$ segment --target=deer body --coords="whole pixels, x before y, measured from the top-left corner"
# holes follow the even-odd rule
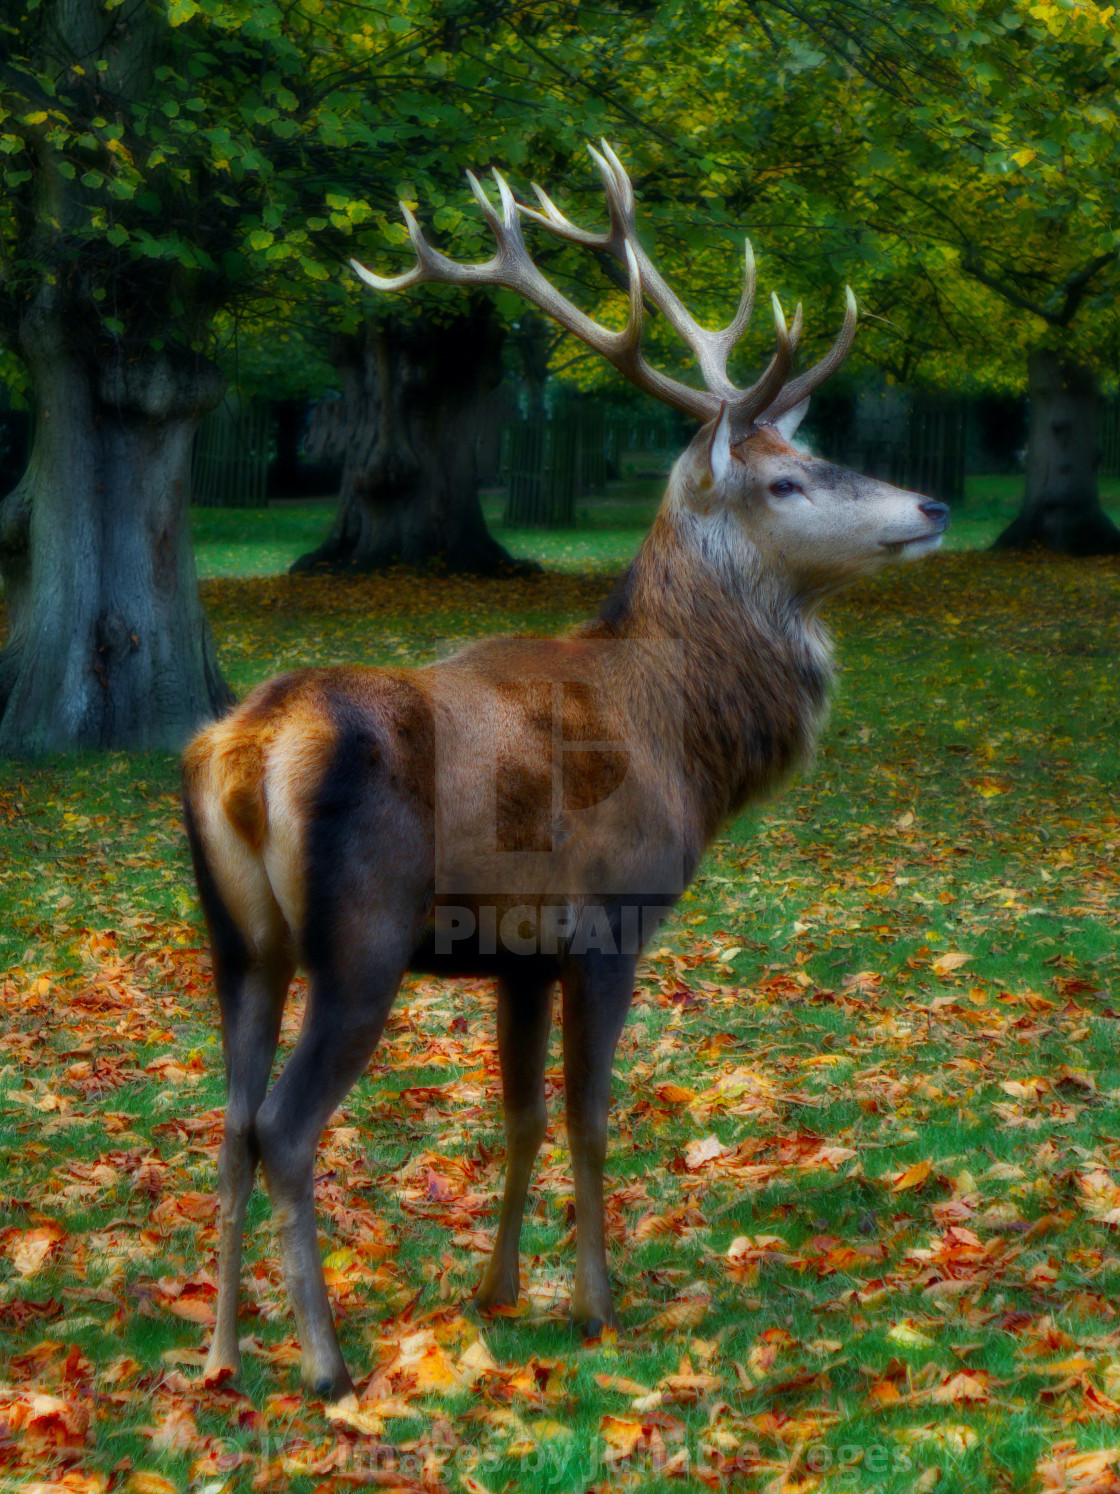
[[[221,1004],[229,1097],[220,1168],[221,1226],[217,1319],[206,1370],[214,1375],[238,1368],[237,1309],[243,1220],[257,1161],[263,1163],[302,1347],[304,1384],[331,1398],[350,1390],[323,1281],[314,1218],[314,1157],[323,1126],[370,1061],[405,971],[493,974],[498,982],[498,1039],[508,1146],[506,1186],[494,1250],[476,1299],[485,1307],[517,1302],[519,1236],[531,1169],[545,1129],[544,1077],[554,985],[562,987],[565,1094],[578,1227],[572,1315],[592,1331],[613,1319],[603,1225],[603,1176],[611,1067],[642,947],[690,880],[707,844],[732,811],[768,792],[812,746],[827,703],[830,651],[816,619],[822,600],[857,577],[936,547],[948,516],[945,506],[816,461],[788,444],[802,405],[736,428],[723,399],[676,465],[655,524],[625,579],[598,618],[560,639],[491,639],[417,671],[346,668],[306,670],[271,681],[190,744],[183,763],[186,815]],[[268,1089],[288,985],[298,962],[309,970],[308,1006],[296,1048]],[[772,413],[783,382],[764,375],[761,396]],[[628,238],[622,243],[635,285],[643,272]]]

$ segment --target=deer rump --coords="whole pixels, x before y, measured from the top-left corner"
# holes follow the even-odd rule
[[[635,648],[602,637],[584,640],[511,640],[479,645],[442,664],[415,671],[338,669],[296,672],[259,687],[236,712],[195,741],[184,762],[185,801],[200,878],[210,884],[206,900],[256,960],[284,944],[294,962],[315,966],[332,951],[348,948],[347,923],[392,916],[407,932],[408,970],[443,975],[501,974],[508,964],[535,955],[551,961],[554,980],[567,953],[639,951],[691,878],[705,841],[704,824],[680,785],[685,735],[671,717],[681,706],[668,679],[661,694],[674,744],[650,740],[613,696],[611,675],[634,667]]]
[[[486,266],[458,266],[431,248],[406,210],[418,266],[394,280],[359,271],[377,289],[399,290],[426,280],[511,286],[543,308],[649,392],[705,423],[675,465],[659,513],[624,582],[597,619],[559,639],[492,639],[421,670],[339,668],[299,671],[266,684],[189,746],[184,766],[186,812],[221,1008],[228,1095],[219,1177],[221,1209],[216,1320],[205,1375],[222,1379],[239,1369],[238,1296],[244,1219],[258,1161],[264,1170],[309,1391],[335,1399],[351,1391],[321,1268],[314,1210],[314,1161],[321,1132],[373,1054],[405,970],[497,975],[497,1026],[507,1142],[506,1181],[496,1239],[476,1300],[485,1309],[518,1302],[519,1238],[531,1172],[546,1126],[544,1079],[556,981],[562,994],[564,1083],[577,1227],[571,1316],[591,1334],[614,1320],[603,1217],[603,1177],[613,1056],[632,997],[637,958],[729,813],[767,792],[811,748],[827,702],[831,654],[817,617],[824,600],[863,575],[934,550],[949,519],[945,505],[832,466],[789,444],[810,392],[842,361],[856,329],[852,295],[838,342],[810,371],[788,379],[801,327],[800,306],[789,328],[775,300],[776,354],[756,384],[740,391],[726,377],[726,359],[750,316],[755,278],[749,246],[741,309],[722,332],[701,330],[650,263],[636,236],[631,182],[607,146],[595,156],[606,186],[611,227],[600,235],[575,228],[539,190],[540,212],[518,204],[500,176],[501,215],[471,180],[499,247]],[[531,263],[520,232],[522,213],[559,237],[613,255],[628,268],[631,315],[624,331],[606,331],[558,294]],[[697,391],[651,369],[640,352],[643,300],[650,299],[691,346],[708,388]],[[294,1051],[269,1087],[285,999],[297,961],[309,970],[308,1006]]]

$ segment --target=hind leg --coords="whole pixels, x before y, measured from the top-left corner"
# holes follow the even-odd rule
[[[525,1204],[533,1165],[545,1133],[547,1118],[544,1090],[544,1077],[552,1015],[552,993],[555,977],[537,972],[501,980],[499,987],[498,1012],[498,1038],[507,1142],[506,1180],[499,1225],[494,1247],[474,1300],[481,1309],[517,1304],[519,1293],[519,1244]]]
[[[282,1010],[293,970],[283,950],[252,966],[243,961],[218,960],[215,950],[216,977],[223,1017],[223,1034],[228,1092],[224,1133],[219,1160],[220,1237],[216,1323],[204,1370],[205,1379],[237,1373],[240,1367],[238,1340],[238,1308],[245,1213],[252,1189],[258,1154],[254,1123],[266,1090],[276,1049]]]
[[[577,1261],[571,1301],[571,1318],[590,1336],[617,1322],[612,1300],[606,1257],[603,1181],[613,1058],[632,999],[636,960],[629,955],[591,955],[571,961],[562,974],[564,1059],[567,1119],[574,1181],[577,1236]]]
[[[221,1377],[239,1371],[238,1308],[244,1220],[257,1162],[254,1118],[265,1094],[278,1040],[280,1022],[292,971],[285,928],[265,878],[252,853],[211,813],[211,849],[233,875],[229,883],[242,894],[241,922],[235,919],[218,887],[199,829],[198,810],[207,811],[210,802],[204,794],[199,805],[188,790],[184,796],[184,815],[201,903],[207,920],[215,984],[220,1006],[227,1087],[224,1135],[219,1157],[219,1192],[220,1210],[218,1288],[215,1327],[204,1371],[205,1377]],[[246,936],[242,924],[255,928],[255,937]]]
[[[257,1114],[256,1131],[277,1232],[286,1287],[295,1317],[302,1350],[302,1380],[308,1392],[335,1401],[352,1390],[352,1383],[339,1347],[321,1264],[314,1208],[314,1162],[321,1133],[330,1117],[366,1067],[384,1027],[409,954],[395,931],[381,942],[371,937],[344,941],[327,969],[312,970],[308,1010],[294,1051]]]

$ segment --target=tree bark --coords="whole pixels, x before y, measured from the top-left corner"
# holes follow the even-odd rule
[[[220,396],[220,377],[212,366],[190,354],[164,351],[126,359],[103,349],[99,358],[85,355],[75,344],[64,308],[39,306],[25,316],[20,341],[34,380],[37,420],[27,472],[0,506],[0,569],[5,585],[10,633],[0,658],[0,755],[25,756],[74,749],[180,749],[190,732],[230,704],[199,595],[189,532],[190,451],[197,420]]]
[[[1120,553],[1120,531],[1100,506],[1097,472],[1100,458],[1097,429],[1098,391],[1095,376],[1089,368],[1052,352],[1040,350],[1029,355],[1030,420],[1025,494],[1021,511],[995,542],[994,549],[1021,549],[1038,546],[1073,556]]]
[[[335,353],[343,390],[342,400],[317,411],[305,445],[310,458],[343,460],[339,506],[331,533],[321,547],[297,560],[292,571],[368,572],[396,563],[422,567],[438,564],[453,572],[512,573],[529,568],[513,560],[488,532],[479,502],[476,448],[481,404],[500,379],[503,331],[488,303],[478,302],[452,322],[379,320]]]

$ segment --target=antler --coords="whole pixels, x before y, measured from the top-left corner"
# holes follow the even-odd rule
[[[431,281],[467,286],[500,285],[518,292],[603,356],[638,387],[703,422],[718,414],[719,400],[708,393],[691,388],[652,368],[642,356],[640,346],[643,312],[640,274],[630,246],[623,248],[628,271],[630,308],[627,327],[619,333],[603,327],[570,302],[548,281],[533,262],[524,243],[516,200],[500,172],[493,170],[503,206],[499,216],[474,174],[467,172],[469,184],[497,241],[497,254],[481,265],[461,265],[438,252],[425,239],[414,216],[402,201],[401,208],[417,258],[416,267],[398,277],[380,277],[352,259],[351,266],[363,281],[379,290],[400,290]]]
[[[603,178],[611,227],[603,234],[581,229],[569,221],[536,183],[531,184],[542,208],[541,213],[522,205],[521,212],[564,240],[609,253],[622,261],[629,248],[637,261],[644,294],[666,317],[695,356],[706,385],[719,402],[727,403],[734,431],[742,431],[767,408],[786,380],[802,325],[802,307],[799,303],[789,333],[777,296],[771,297],[779,344],[770,364],[756,383],[743,391],[731,382],[726,371],[727,360],[749,324],[753,309],[756,279],[753,248],[746,240],[744,286],[737,312],[728,327],[717,331],[702,329],[661,276],[638,241],[635,224],[635,198],[630,178],[609,144],[604,139],[601,153],[589,145],[589,151]]]
[[[483,265],[461,265],[428,245],[413,214],[403,202],[401,207],[418,262],[412,270],[396,277],[380,277],[352,259],[351,266],[366,283],[380,290],[401,290],[430,280],[466,286],[501,285],[518,292],[606,358],[638,387],[702,422],[714,418],[726,404],[734,433],[741,434],[762,415],[774,416],[800,402],[843,361],[855,332],[855,301],[849,289],[845,323],[837,343],[825,359],[787,386],[786,381],[803,323],[800,303],[789,330],[776,296],[772,296],[778,348],[759,381],[742,391],[726,376],[727,359],[749,323],[754,301],[755,273],[751,243],[746,243],[744,288],[736,315],[727,327],[715,332],[701,328],[656,270],[636,236],[633,185],[615,154],[604,140],[602,153],[589,148],[604,178],[611,227],[603,234],[574,226],[539,187],[533,186],[543,212],[518,204],[500,172],[494,170],[503,210],[499,216],[473,173],[467,173],[471,188],[497,241],[497,254]],[[519,213],[534,220],[562,239],[614,255],[627,269],[630,305],[627,327],[619,333],[600,326],[555,289],[531,260],[521,232]],[[643,295],[663,313],[696,357],[707,389],[699,391],[652,368],[641,354]]]

